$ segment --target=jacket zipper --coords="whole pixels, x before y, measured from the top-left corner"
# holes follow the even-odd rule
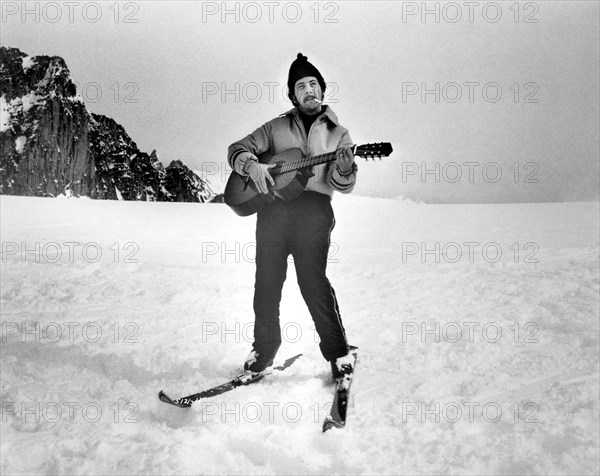
[[[306,131],[303,123],[300,118],[296,115],[294,115],[295,120],[302,130],[304,131],[305,135],[305,141],[307,154],[307,158],[311,156],[310,140],[310,134],[312,130],[314,125],[320,120],[319,117],[312,123],[310,127],[308,132]]]

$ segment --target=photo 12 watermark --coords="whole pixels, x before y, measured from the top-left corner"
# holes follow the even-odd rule
[[[534,81],[516,82],[500,84],[494,81],[484,83],[477,81],[466,81],[460,82],[452,81],[443,83],[439,82],[426,82],[404,81],[401,86],[401,99],[403,103],[413,102],[428,103],[474,103],[478,102],[492,104],[503,102],[518,104],[536,104],[540,102],[538,95],[540,90],[539,84]]]
[[[213,161],[203,162],[201,165],[201,178],[208,180],[212,184],[219,183],[226,184],[230,176],[233,171],[226,160],[218,161]]]
[[[120,81],[109,82],[105,85],[94,81],[85,83],[74,82],[77,88],[78,93],[86,103],[98,103],[104,100],[115,103],[126,104],[136,104],[140,102],[139,91],[140,93],[140,87],[138,83],[133,81],[119,82]]]
[[[140,22],[140,2],[124,1],[100,1],[96,2],[64,1],[0,1],[2,23],[14,22],[27,23],[73,24],[79,22],[93,24],[103,21],[118,24],[134,24]]]
[[[234,23],[238,24],[245,23],[253,24],[260,23],[285,23],[294,24],[302,22],[333,24],[340,23],[340,3],[328,1],[324,2],[315,1],[311,2],[281,2],[275,1],[253,2],[225,2],[201,1],[201,23]]]
[[[201,342],[205,343],[218,340],[222,343],[232,342],[239,343],[243,342],[251,344],[254,343],[254,334],[255,322],[229,322],[203,321],[201,325]],[[272,342],[279,341],[286,343],[298,343],[305,335],[309,335],[315,343],[320,343],[320,338],[313,323],[306,330],[299,322],[290,321],[281,325],[277,324],[273,325],[268,331]]]
[[[503,340],[511,341],[517,344],[535,344],[539,343],[538,333],[540,329],[539,324],[535,322],[527,322],[523,324],[516,322],[508,323],[464,321],[458,322],[442,322],[408,321],[401,324],[401,337],[402,343],[414,342],[429,343],[457,343],[461,342],[474,343],[482,342],[495,344]]]
[[[81,322],[70,321],[64,322],[49,322],[27,321],[20,322],[2,321],[0,325],[1,329],[1,342],[5,343],[11,340],[23,343],[43,343],[47,344],[66,343],[72,344],[77,343],[112,343],[135,344],[139,343],[139,332],[140,328],[137,322],[130,321],[125,323],[116,322],[108,323],[101,323],[93,321]]]
[[[97,242],[84,242],[68,241],[58,242],[54,241],[44,242],[26,242],[5,241],[1,242],[1,263],[13,262],[30,263],[97,263],[104,258],[114,263],[136,264],[140,261],[135,257],[139,251],[139,245],[135,242],[118,243],[114,242],[108,246],[104,246]]]
[[[501,405],[496,402],[427,402],[408,401],[402,403],[400,407],[402,422],[407,423],[411,421],[422,423],[456,423],[460,422],[473,423],[484,423],[493,424],[501,422],[506,423],[515,423],[535,424],[539,423],[538,415],[539,409],[539,404],[533,401],[521,402],[513,402],[504,412]]]
[[[255,81],[239,82],[226,82],[206,81],[201,83],[201,93],[202,103],[234,103],[238,104],[243,103],[249,103],[253,104],[261,102],[266,103],[273,103],[282,99],[283,101],[291,104],[288,94],[288,89],[287,84],[283,84],[279,82],[270,82],[266,81],[262,82]],[[325,91],[323,97],[323,102],[334,104],[340,102],[337,96],[339,92],[339,85],[335,82],[327,82]]]
[[[340,246],[335,242],[330,242],[326,255],[320,250],[310,251],[300,243],[296,243],[292,242],[283,244],[278,242],[267,242],[258,247],[256,242],[239,242],[201,242],[201,257],[202,263],[208,263],[212,261],[220,263],[246,263],[255,264],[257,256],[264,256],[270,263],[283,257],[290,264],[294,262],[294,254],[297,258],[308,257],[317,262],[325,259],[327,263],[338,263],[339,261],[337,256],[340,250]]]
[[[301,422],[311,421],[315,423],[321,423],[324,418],[331,413],[332,402],[304,402],[288,401],[284,402],[274,401],[258,402],[254,401],[244,402],[217,402],[209,400],[200,400],[193,405],[199,409],[202,423],[208,423],[212,421],[220,423],[248,423],[253,424],[258,423],[267,424],[280,423],[295,424]]]
[[[401,243],[401,249],[402,263],[419,262],[423,264],[432,263],[446,263],[451,264],[468,262],[469,263],[482,262],[494,264],[500,262],[503,257],[515,263],[538,264],[540,260],[536,257],[540,249],[539,243],[529,241],[524,243],[516,242],[505,244],[493,241],[485,242],[473,241],[453,242],[420,242],[406,241]]]
[[[139,423],[139,404],[135,402],[112,402],[105,404],[92,401],[82,402],[68,401],[58,402],[54,401],[46,402],[26,402],[2,401],[1,408],[1,415],[2,423],[13,421],[25,424],[29,423],[42,424],[55,424],[59,422],[76,423],[82,422],[95,424],[103,422],[114,423]]]
[[[505,22],[529,24],[537,24],[540,20],[540,6],[539,2],[523,1],[481,2],[477,1],[464,1],[460,2],[450,1],[445,2],[435,1],[401,1],[401,23],[426,23],[430,24],[451,23],[492,23]]]
[[[539,173],[540,169],[539,163],[533,161],[521,162],[501,163],[494,161],[483,162],[475,161],[468,161],[458,162],[454,161],[433,163],[406,161],[401,163],[401,177],[402,183],[414,182],[421,183],[486,183],[513,183],[536,184],[540,183]]]

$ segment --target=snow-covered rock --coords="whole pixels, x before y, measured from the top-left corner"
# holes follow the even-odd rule
[[[119,193],[124,200],[178,200],[200,202],[209,201],[213,194],[202,179],[189,173],[187,167],[181,175],[164,169],[154,150],[150,155],[141,151],[122,126],[106,116],[89,113],[78,95],[66,64],[62,58],[43,56],[31,57],[15,48],[0,47],[0,97],[0,193],[15,195],[29,195],[56,196],[68,192],[74,196],[88,196],[94,198],[117,199]],[[185,166],[177,160],[177,171]]]

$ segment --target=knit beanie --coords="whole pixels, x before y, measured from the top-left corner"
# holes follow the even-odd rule
[[[298,80],[308,76],[314,76],[318,81],[322,91],[324,93],[326,88],[326,84],[321,74],[314,65],[309,62],[307,57],[298,52],[297,58],[292,63],[289,71],[288,80],[288,95],[290,99],[293,102],[294,91],[295,85]]]

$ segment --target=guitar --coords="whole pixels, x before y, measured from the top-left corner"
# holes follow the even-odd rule
[[[237,214],[241,216],[247,216],[255,213],[278,198],[288,201],[298,198],[305,188],[307,181],[313,174],[306,168],[336,160],[336,151],[306,158],[300,148],[291,148],[270,158],[266,164],[276,164],[269,171],[274,180],[275,184],[269,186],[269,193],[265,194],[259,192],[250,178],[241,176],[234,171],[229,178],[224,193],[224,201]],[[354,145],[352,150],[355,156],[359,156],[366,159],[378,157],[382,158],[390,155],[393,150],[391,143],[385,142],[360,145]]]

